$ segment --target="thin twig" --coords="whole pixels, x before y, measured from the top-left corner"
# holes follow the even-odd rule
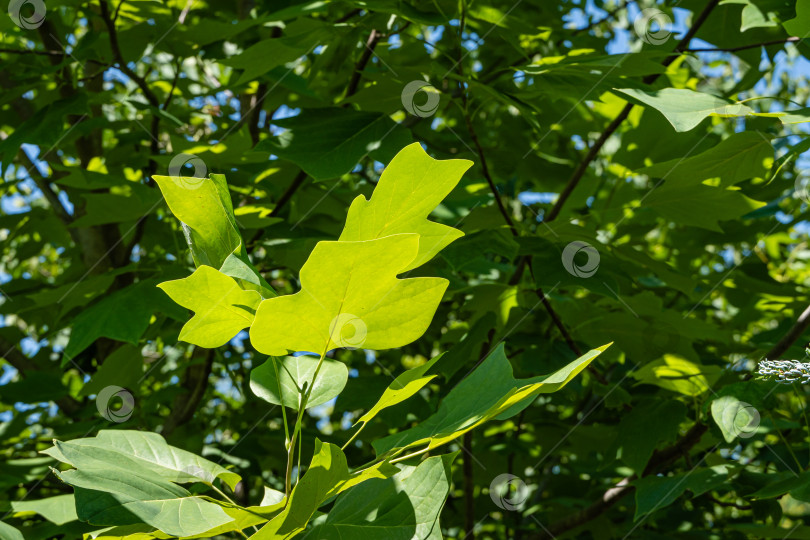
[[[120,48],[114,19],[110,16],[109,9],[106,0],[99,0],[100,14],[108,30],[111,48],[114,57],[119,67],[129,78],[133,80],[142,91],[149,104],[155,107],[159,107],[160,103],[157,97],[149,87],[145,79],[139,75],[128,66],[122,55]]]
[[[558,216],[567,200],[585,174],[590,164],[597,156],[608,139],[628,116],[634,105],[629,102],[614,120],[610,123],[597,140],[591,147],[584,158],[577,167],[566,185],[561,192],[554,205],[544,217],[545,222],[553,221]],[[719,0],[710,0],[704,9],[698,16],[690,29],[674,49],[673,54],[669,55],[661,64],[666,67],[670,65],[687,46],[709,15],[719,2]],[[642,79],[645,84],[650,84],[659,78],[660,73],[655,73]]]
[[[369,61],[382,35],[376,29],[372,29],[370,34],[365,44],[365,47],[361,56],[355,65],[354,70],[346,91],[345,97],[349,97],[355,94],[358,88],[362,75],[362,73]]]
[[[796,37],[788,37],[788,38],[740,46],[727,48],[693,48],[683,49],[683,52],[734,52],[767,46],[781,44],[797,42],[801,41],[804,38]]]

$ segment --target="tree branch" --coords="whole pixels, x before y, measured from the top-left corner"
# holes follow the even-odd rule
[[[164,437],[168,437],[178,428],[191,420],[208,387],[208,380],[211,372],[214,356],[214,350],[197,348],[194,352],[195,356],[202,357],[202,361],[188,366],[182,384],[184,391],[175,397],[171,410],[171,414],[166,418],[161,433]]]
[[[773,45],[797,42],[801,41],[804,38],[794,37],[788,37],[788,38],[740,46],[727,48],[693,48],[683,49],[683,52],[734,52]]]
[[[119,45],[117,33],[114,20],[111,16],[109,10],[106,0],[99,0],[100,14],[108,30],[111,48],[115,60],[118,64],[119,68],[131,79],[132,79],[141,90],[149,103],[155,107],[159,107],[160,103],[157,97],[149,87],[145,79],[139,75],[128,66],[122,55]]]
[[[552,208],[544,218],[545,222],[553,221],[558,216],[567,200],[585,174],[590,164],[597,156],[608,139],[628,116],[634,105],[629,102],[607,127],[589,150],[584,158],[577,167]],[[719,2],[719,0],[710,0],[704,9],[695,20],[692,26],[675,48],[672,54],[667,57],[661,64],[668,67],[688,45],[699,29]],[[655,73],[644,78],[643,82],[648,85],[655,81],[661,74]]]
[[[349,97],[357,91],[361,77],[362,72],[369,61],[378,42],[382,35],[376,29],[372,29],[361,57],[355,65],[352,76],[347,86],[345,97]],[[278,200],[270,215],[275,217],[281,209],[288,203],[307,178],[307,173],[301,170]],[[249,246],[255,244],[264,232],[264,229],[259,229],[254,235],[248,243]],[[350,106],[347,102],[343,107]]]
[[[372,29],[367,41],[363,52],[360,58],[355,65],[354,70],[346,91],[345,97],[349,97],[355,94],[358,88],[362,73],[370,59],[382,35],[376,29]],[[343,105],[348,107],[348,104]]]
[[[633,489],[629,485],[635,478],[631,476],[624,479],[615,487],[605,492],[602,498],[579,512],[552,524],[548,529],[554,536],[559,535],[592,520],[602,514]],[[660,472],[680,457],[688,454],[689,450],[699,443],[702,436],[708,431],[709,427],[698,421],[686,434],[670,447],[654,453],[641,476],[646,476]],[[771,358],[780,356],[795,342],[810,325],[810,305],[800,315],[795,323],[784,336],[766,355]],[[545,540],[549,537],[545,533],[532,537],[536,540]]]
[[[783,355],[793,344],[810,326],[810,306],[808,306],[799,316],[794,324],[788,331],[783,338],[770,349],[764,358],[775,359]]]
[[[606,511],[630,492],[634,488],[629,484],[637,478],[633,475],[623,479],[613,487],[606,491],[600,499],[591,505],[576,513],[551,524],[547,530],[532,537],[532,540],[545,540],[555,537],[584,524],[594,519]],[[641,476],[647,476],[654,474],[670,465],[696,445],[708,429],[706,425],[698,422],[678,441],[670,447],[654,453]]]

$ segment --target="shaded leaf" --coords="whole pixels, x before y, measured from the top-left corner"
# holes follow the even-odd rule
[[[295,357],[289,356],[280,358],[270,357],[266,362],[250,371],[250,387],[254,394],[272,404],[281,405],[298,410],[306,388],[312,386],[312,379],[319,362],[319,358],[305,355]],[[307,403],[308,409],[325,403],[338,395],[344,388],[348,379],[348,369],[345,363],[325,358]]]
[[[438,526],[438,517],[450,488],[450,466],[456,454],[449,454],[444,456],[430,457],[417,466],[405,467],[401,472],[389,479],[372,479],[343,493],[328,514],[317,519],[311,529],[303,538],[317,538],[323,540],[385,540],[393,538],[423,539],[434,538],[434,528]]]
[[[257,151],[268,152],[295,163],[316,180],[325,180],[338,177],[351,171],[364,156],[371,155],[379,161],[388,162],[398,150],[412,141],[410,133],[383,114],[357,111],[345,108],[325,108],[321,109],[305,109],[297,116],[282,120],[277,120],[272,123],[289,130],[276,138],[263,140],[256,147]]]
[[[492,418],[504,419],[515,415],[528,406],[538,394],[556,392],[570,381],[608,346],[592,350],[554,373],[529,379],[515,379],[512,374],[512,367],[505,354],[502,342],[476,369],[451,390],[442,401],[436,413],[413,428],[377,440],[371,443],[379,456],[395,448],[401,448],[422,444],[435,448],[452,440]]]
[[[712,95],[681,88],[665,88],[654,91],[647,91],[630,88],[613,90],[621,97],[626,98],[633,102],[654,108],[664,115],[677,131],[688,131],[694,128],[702,121],[710,116],[732,117],[744,116],[754,111],[741,103],[736,103]]]

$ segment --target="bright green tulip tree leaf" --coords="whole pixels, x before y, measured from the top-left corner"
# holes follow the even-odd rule
[[[209,178],[155,175],[153,178],[159,186],[169,208],[181,223],[196,266],[206,265],[220,270],[224,273],[239,280],[242,287],[259,291],[263,297],[275,296],[274,292],[248,259],[235,217],[233,207],[224,175],[211,174]]]
[[[289,356],[280,358],[270,357],[265,363],[250,372],[250,385],[252,392],[265,401],[297,410],[305,392],[304,387],[309,388],[312,384],[312,380],[320,358],[305,355],[295,357]],[[344,388],[348,379],[348,369],[345,363],[325,358],[307,403],[307,409],[324,403],[337,396]]]
[[[369,481],[387,479],[398,473],[399,469],[384,461],[354,474],[350,474],[345,456],[338,446],[316,440],[314,456],[305,474],[292,490],[289,503],[261,529],[250,538],[254,540],[281,539],[292,538],[305,529],[318,508],[329,499]]]
[[[398,404],[406,400],[415,394],[439,374],[426,374],[443,355],[439,355],[424,364],[400,374],[386,389],[378,401],[373,407],[357,420],[356,424],[362,422],[364,425],[384,409]]]
[[[239,331],[251,325],[257,308],[262,299],[261,295],[255,290],[243,290],[235,279],[209,266],[199,266],[191,276],[182,279],[165,282],[158,285],[176,303],[194,311],[195,315],[184,325],[178,339],[203,347],[212,348],[222,346],[235,336]]]
[[[206,265],[219,269],[230,254],[241,247],[242,241],[233,213],[233,209],[225,177],[218,174],[213,174],[208,178],[201,178],[177,176],[153,176],[161,190],[170,210],[185,226],[186,237],[197,266]]]
[[[418,255],[404,270],[409,270],[424,264],[450,243],[463,236],[462,232],[448,226],[429,221],[427,217],[456,186],[464,173],[473,163],[467,160],[435,160],[424,151],[419,143],[412,143],[399,152],[384,170],[370,200],[361,195],[354,199],[348,213],[347,220],[339,240],[344,241],[369,240],[401,233],[416,233],[420,234]]]
[[[655,109],[665,116],[675,129],[680,132],[688,131],[694,128],[709,116],[731,117],[744,116],[753,112],[750,108],[742,104],[734,102],[708,94],[687,89],[665,88],[654,91],[647,91],[630,88],[613,90],[616,94],[635,103],[641,104]]]
[[[101,430],[96,437],[84,438],[66,442],[54,441],[54,447],[42,452],[58,460],[78,468],[98,466],[100,462],[108,463],[111,467],[143,469],[162,479],[178,483],[199,482],[210,484],[217,478],[233,489],[241,479],[238,474],[231,472],[219,465],[192,453],[169,445],[159,434],[149,432],[128,430]]]
[[[534,398],[541,393],[552,393],[563,387],[586,367],[594,359],[606,349],[608,345],[590,351],[554,373],[529,379],[515,379],[502,342],[476,369],[449,392],[433,415],[413,428],[379,439],[371,444],[379,456],[395,449],[421,444],[434,448],[451,441],[464,433],[493,418],[505,419],[515,415],[531,404]]]
[[[433,538],[434,528],[438,526],[438,517],[450,489],[450,466],[455,454],[427,458],[417,466],[406,467],[399,473],[391,478],[370,480],[340,495],[329,513],[315,520],[309,535],[320,540],[386,540],[394,538],[411,539],[424,539]]]
[[[116,468],[108,463],[97,468],[75,469],[56,473],[61,480],[75,488],[77,514],[79,519],[95,525],[113,525],[145,523],[154,527],[167,534],[180,537],[196,535],[225,524],[233,520],[221,507],[200,497],[192,496],[190,492],[153,474],[142,475],[135,471]]]
[[[358,242],[318,242],[300,272],[302,290],[292,295],[266,299],[260,304],[250,331],[251,343],[263,354],[281,356],[290,351],[308,351],[320,354],[337,347],[360,347],[377,350],[401,347],[419,338],[427,328],[448,284],[446,279],[425,277],[402,279],[395,277],[409,266],[418,254],[419,236],[415,234],[400,234],[374,240]]]
[[[330,495],[330,491],[342,483],[347,481],[350,477],[345,456],[337,446],[326,443],[322,443],[316,439],[315,452],[309,467],[304,475],[294,488],[290,496],[290,500],[284,510],[275,517],[254,535],[249,537],[255,540],[292,538],[305,529],[309,521],[317,509]]]

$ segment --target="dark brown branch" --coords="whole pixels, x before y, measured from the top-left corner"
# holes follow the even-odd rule
[[[542,532],[530,538],[534,540],[547,540],[551,534],[551,539],[594,519],[606,511],[630,492],[634,488],[629,484],[637,478],[633,475],[625,478],[604,493],[600,499],[591,505],[576,513],[551,524],[547,529],[548,533]],[[648,476],[664,469],[685,454],[698,443],[708,429],[707,425],[697,422],[681,439],[671,446],[665,449],[654,453],[641,476]]]
[[[544,218],[545,222],[553,221],[560,213],[565,203],[584,175],[591,163],[597,156],[608,139],[628,116],[634,105],[629,102],[619,114],[607,127],[597,140],[591,147],[584,158],[577,167],[552,208]],[[710,0],[704,9],[698,16],[689,30],[675,48],[672,54],[667,57],[662,63],[665,67],[670,65],[686,48],[699,29],[719,2],[719,0]],[[660,76],[659,72],[643,78],[644,83],[651,84]]]
[[[180,74],[181,73],[182,61],[178,59],[176,63],[176,71],[169,91],[163,104],[163,111],[167,110],[170,105],[173,98],[174,91],[175,91]]]
[[[543,216],[543,221],[547,223],[553,221],[559,214],[563,206],[582,178],[592,162],[597,156],[608,139],[612,135],[628,116],[634,105],[629,102],[606,128],[594,144],[589,149],[585,157],[579,164],[566,185],[563,189],[554,205],[547,214]]]
[[[354,70],[346,91],[345,97],[349,97],[355,94],[357,90],[362,76],[362,72],[368,63],[379,41],[382,36],[376,29],[372,29],[364,48],[362,55],[355,65]]]
[[[278,200],[271,213],[271,216],[276,216],[289,202],[294,194],[300,187],[308,176],[307,173],[302,170],[296,176],[288,187]]]
[[[29,54],[47,56],[60,56],[60,57],[65,55],[64,51],[60,50],[36,50],[26,49],[28,50],[16,49],[0,48],[0,53],[17,54],[24,55]]]
[[[519,233],[501,198],[488,167],[483,148],[478,138],[470,117],[466,109],[466,93],[462,92],[462,98],[465,110],[464,114],[467,127],[478,154],[484,176],[495,199],[498,209],[508,226],[513,236],[518,237]],[[565,327],[561,319],[549,302],[542,288],[536,287],[535,292],[554,323],[560,331],[569,348],[579,357],[582,353],[575,343]],[[520,282],[524,266],[528,266],[531,273],[531,262],[529,256],[524,256],[519,259],[516,270],[509,282],[510,285],[515,285]],[[588,371],[603,385],[609,383],[602,374],[592,366],[588,366]]]
[[[577,513],[552,524],[548,530],[555,536],[563,533],[596,518],[607,510],[620,499],[629,493],[632,488],[629,484],[635,477],[628,477],[605,493],[601,499]],[[654,453],[647,465],[642,476],[659,473],[682,456],[686,456],[708,430],[708,425],[698,422],[680,439],[670,447]],[[810,306],[802,313],[783,339],[778,342],[768,353],[769,358],[778,357],[787,350],[810,325]],[[534,537],[537,540],[544,540],[549,537],[545,534],[540,534]]]
[[[518,237],[519,233],[501,198],[491,174],[485,158],[483,148],[474,129],[472,121],[466,109],[466,97],[464,97],[465,105],[465,110],[464,112],[465,120],[469,134],[478,154],[483,174],[492,193],[499,211],[510,229],[513,236]],[[467,96],[463,92],[462,96]]]
[[[376,29],[373,29],[370,34],[361,57],[356,64],[351,78],[348,84],[345,97],[348,97],[357,92],[362,73],[370,59],[381,35]],[[307,178],[307,173],[301,170],[278,200],[270,215],[275,217],[279,212],[291,199]],[[263,229],[259,229],[254,235],[248,243],[249,246],[253,245],[260,238],[264,231]]]
[[[267,83],[260,83],[252,101],[252,106],[248,122],[248,130],[254,147],[259,141],[260,132],[259,127],[259,122],[261,117],[261,113],[267,92]]]
[[[203,358],[201,362],[189,365],[186,370],[182,386],[184,391],[175,397],[170,414],[164,423],[161,433],[164,437],[170,436],[173,431],[191,420],[208,387],[208,381],[211,371],[215,352],[211,349],[199,349],[194,350],[194,357]]]
[[[793,344],[810,326],[810,306],[808,306],[799,316],[794,324],[789,330],[784,337],[769,350],[765,357],[769,359],[777,359],[785,353]]]
[[[357,15],[361,13],[363,10],[359,8],[358,8],[349,12],[335,21],[336,24],[344,23],[345,22]]]
[[[736,503],[730,502],[722,501],[710,495],[706,497],[706,498],[716,504],[723,507],[734,508],[741,510],[750,510],[753,508],[749,505],[741,505]]]
[[[306,172],[302,170],[296,176],[285,191],[278,200],[275,205],[270,214],[270,216],[277,216],[281,209],[285,207],[299,188],[300,188],[308,176]],[[263,228],[256,231],[251,239],[247,243],[248,247],[253,246],[264,233],[264,229]]]
[[[801,41],[804,38],[794,37],[788,37],[788,38],[740,46],[727,48],[693,48],[683,49],[683,52],[734,52],[767,46]]]
[[[119,69],[132,79],[141,90],[148,102],[155,107],[159,107],[160,103],[157,97],[149,87],[145,79],[139,75],[128,66],[122,55],[120,48],[114,19],[111,17],[106,0],[99,0],[99,4],[101,16],[108,30],[111,48],[115,60],[118,64]]]
[[[126,0],[120,0],[116,8],[112,19],[114,23],[116,21],[117,21],[121,9]]]

